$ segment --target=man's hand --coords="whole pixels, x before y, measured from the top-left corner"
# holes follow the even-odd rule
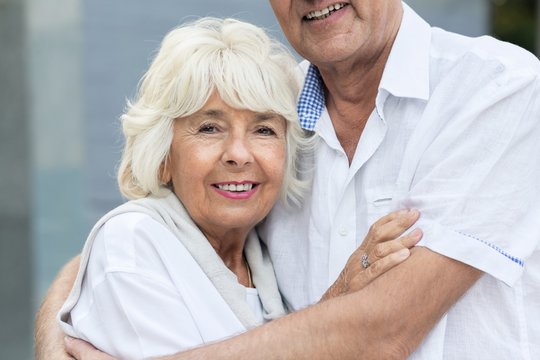
[[[53,282],[46,295],[36,316],[35,333],[35,356],[36,360],[62,360],[73,359],[65,352],[63,341],[64,334],[56,320],[56,315],[62,305],[68,296],[77,274],[80,260],[78,256],[65,265]]]
[[[105,353],[98,350],[88,342],[82,340],[69,337],[65,337],[64,340],[65,346],[67,353],[71,355],[74,359],[81,360],[115,360],[115,358]]]
[[[422,236],[421,229],[416,229],[407,235],[399,237],[419,219],[419,211],[413,210],[402,210],[393,212],[381,218],[372,225],[362,244],[350,257],[345,267],[334,284],[326,292],[320,300],[323,301],[331,298],[360,290],[378,277],[405,260],[410,254],[409,249],[416,245]],[[361,262],[364,255],[369,265],[366,269]]]

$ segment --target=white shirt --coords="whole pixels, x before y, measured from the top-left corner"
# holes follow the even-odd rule
[[[341,271],[351,253],[361,243],[371,224],[380,217],[398,208],[413,207],[422,211],[417,225],[425,232],[420,245],[477,268],[486,273],[449,311],[410,359],[540,359],[540,64],[534,56],[512,45],[486,37],[472,39],[431,27],[405,4],[403,21],[382,78],[374,110],[365,127],[351,165],[337,138],[327,111],[323,109],[314,129],[321,140],[316,151],[313,190],[303,209],[275,208],[261,229],[261,236],[267,243],[283,298],[292,308],[298,309],[316,302]]]
[[[164,226],[145,214],[132,212],[118,215],[107,221],[99,231],[93,245],[79,300],[71,312],[71,319],[74,330],[80,338],[90,341],[97,347],[114,356],[124,359],[140,359],[170,354],[245,331],[243,326],[183,244]],[[261,302],[256,289],[247,289],[247,301],[260,323],[264,322]]]

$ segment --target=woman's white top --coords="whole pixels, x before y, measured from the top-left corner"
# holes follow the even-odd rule
[[[81,276],[60,314],[61,325],[68,334],[87,340],[103,351],[123,359],[139,359],[169,354],[240,333],[267,320],[285,314],[276,288],[266,286],[269,279],[275,283],[272,269],[254,255],[263,253],[256,236],[250,236],[246,245],[246,254],[252,270],[255,286],[258,278],[264,290],[269,296],[263,296],[262,303],[257,289],[245,288],[236,282],[229,284],[240,297],[231,301],[231,295],[219,290],[212,280],[217,270],[232,273],[222,264],[204,264],[208,259],[198,261],[173,231],[148,213],[133,211],[124,205],[124,210],[105,217],[106,221],[100,221],[88,240],[91,251],[83,251],[83,257],[87,265],[81,264]],[[207,242],[203,252],[209,251],[211,247],[206,240],[198,238]],[[266,307],[262,306],[264,301],[270,304]],[[154,199],[155,204],[159,204],[160,199]],[[278,295],[279,305],[274,301]],[[222,284],[228,281],[218,280]]]

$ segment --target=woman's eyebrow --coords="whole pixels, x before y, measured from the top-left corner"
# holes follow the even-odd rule
[[[272,120],[278,118],[280,118],[280,115],[271,112],[268,112],[264,113],[257,113],[256,116],[256,120],[261,121]]]
[[[221,110],[215,109],[209,109],[203,111],[198,114],[199,116],[215,118],[222,118],[225,116],[225,112]]]

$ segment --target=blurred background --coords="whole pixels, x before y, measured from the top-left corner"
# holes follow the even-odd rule
[[[198,0],[192,2],[173,0],[0,0],[0,320],[0,359],[33,359],[32,335],[34,314],[55,274],[66,261],[78,253],[91,226],[105,212],[122,202],[115,183],[115,170],[122,146],[118,120],[127,99],[134,95],[137,83],[147,67],[164,34],[178,24],[201,16],[234,17],[253,22],[268,29],[277,37],[285,42],[267,0]],[[540,51],[540,0],[409,0],[409,4],[433,25],[472,36],[489,34],[524,47],[538,55]]]

